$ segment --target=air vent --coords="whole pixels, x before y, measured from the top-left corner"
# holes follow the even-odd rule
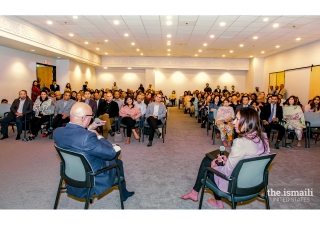
[[[288,24],[280,28],[291,29],[298,29],[302,27],[303,26],[305,25],[303,24]]]
[[[186,46],[188,44],[186,43],[175,43],[175,45],[182,46]]]

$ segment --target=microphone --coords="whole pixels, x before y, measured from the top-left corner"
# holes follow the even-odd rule
[[[224,155],[225,147],[224,146],[220,146],[219,150],[220,148],[220,156]]]
[[[99,124],[100,123],[100,119],[99,118],[95,118],[94,121],[94,123]],[[89,126],[88,129],[89,130],[93,130],[93,128]]]

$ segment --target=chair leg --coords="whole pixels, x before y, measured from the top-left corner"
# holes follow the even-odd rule
[[[205,187],[205,181],[206,183],[205,179],[204,182],[202,186],[201,191],[199,203],[199,205],[198,209],[201,209],[202,207],[203,198]]]
[[[265,186],[265,195],[266,205],[266,209],[270,209],[269,201],[268,192],[267,194],[267,189]]]
[[[88,209],[89,205],[89,200],[90,192],[91,188],[88,188],[87,193],[85,204],[85,205],[84,209]]]
[[[60,195],[61,188],[62,182],[62,178],[60,178],[60,180],[57,193],[56,196],[55,202],[54,205],[54,209],[57,209],[57,207]]]
[[[235,196],[231,195],[232,205],[232,209],[236,209],[236,207],[237,203],[235,202],[234,197]]]
[[[163,142],[164,144],[165,135],[165,131],[164,133],[165,127],[164,125],[163,127],[162,134]]]

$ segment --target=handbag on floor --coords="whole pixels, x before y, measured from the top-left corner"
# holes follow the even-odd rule
[[[122,142],[123,140],[123,136],[121,132],[119,131],[115,132],[115,135],[113,136],[114,142]]]

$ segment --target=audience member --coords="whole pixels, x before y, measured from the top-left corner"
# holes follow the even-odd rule
[[[34,116],[31,121],[31,125],[30,129],[31,131],[29,137],[23,139],[23,141],[30,141],[34,140],[36,136],[37,136],[42,124],[49,121],[50,120],[51,108],[51,103],[52,99],[49,99],[46,91],[42,89],[40,96],[35,102],[33,106]]]
[[[125,99],[124,104],[122,107],[119,112],[119,116],[121,116],[121,123],[125,124],[127,127],[127,139],[125,144],[130,144],[131,135],[133,132],[135,139],[139,140],[140,138],[135,129],[135,125],[137,120],[139,119],[142,114],[137,105],[133,104],[133,100],[131,96],[129,94]]]
[[[271,98],[271,104],[268,104],[263,107],[261,111],[260,117],[263,122],[263,125],[267,134],[269,140],[270,138],[271,129],[274,129],[278,131],[277,141],[276,141],[275,145],[276,149],[279,149],[279,144],[282,139],[284,134],[285,134],[285,128],[279,123],[282,121],[283,117],[283,110],[281,106],[277,103],[278,99],[277,95],[273,95]]]
[[[38,84],[37,80],[34,80],[33,83],[31,91],[31,98],[33,102],[35,102],[37,98],[40,94],[40,88],[38,88],[37,84],[38,86]]]
[[[63,99],[58,100],[55,109],[54,118],[51,124],[51,127],[49,127],[48,131],[42,134],[43,137],[46,137],[51,134],[54,129],[58,127],[61,127],[64,123],[68,123],[70,120],[70,110],[73,105],[74,105],[75,101],[71,99],[70,100],[71,94],[69,91],[66,91],[63,95]]]
[[[105,101],[101,102],[98,109],[97,115],[101,120],[106,121],[104,125],[103,126],[103,134],[104,138],[108,138],[108,134],[110,134],[112,137],[115,134],[111,127],[112,123],[116,120],[114,119],[119,116],[119,107],[116,101],[113,101],[113,97],[110,91],[109,93],[104,93],[104,97]]]
[[[283,84],[280,84],[280,88],[277,94],[279,95],[280,93],[282,95],[283,99],[286,99],[287,92],[286,89],[285,89]]]
[[[114,93],[114,97],[113,101],[117,103],[118,104],[118,108],[120,109],[124,103],[125,102],[121,99],[120,98],[120,92],[119,91],[115,91]],[[105,94],[104,96],[106,96]]]
[[[137,97],[136,101],[134,101],[134,104],[137,105],[137,106],[139,109],[143,117],[145,115],[147,106],[146,105],[143,101],[143,97],[142,94],[139,94]]]
[[[85,83],[82,88],[83,91],[89,90],[88,86],[88,82],[86,80]]]
[[[239,111],[236,116],[234,123],[235,130],[238,134],[239,138],[235,139],[231,148],[230,154],[228,159],[225,155],[218,155],[218,159],[212,160],[206,156],[201,162],[196,181],[192,191],[180,197],[181,199],[188,200],[198,201],[198,194],[200,190],[202,185],[201,181],[203,178],[205,169],[210,166],[229,178],[238,162],[243,159],[261,156],[262,155],[266,155],[270,153],[270,149],[268,144],[266,140],[266,136],[263,132],[260,123],[257,113],[252,109],[248,108],[244,108]],[[220,190],[224,192],[228,192],[228,188],[229,182],[212,173],[208,173],[210,179],[217,185]],[[208,199],[208,203],[220,209],[224,208],[223,202],[221,200],[221,196],[214,193],[215,199],[211,198]],[[216,164],[216,160],[223,161],[224,166],[219,166]]]
[[[111,90],[113,91],[118,90],[118,88],[116,84],[116,82],[114,82],[112,87]],[[108,91],[110,90],[105,90]]]
[[[72,91],[71,94],[71,99],[75,101],[76,101],[77,97],[77,92],[76,91]]]
[[[230,93],[231,95],[236,94],[235,88],[234,84],[233,86],[232,84]]]
[[[52,99],[52,106],[53,104],[56,108],[57,104],[57,101],[62,99],[62,95],[60,91],[56,91],[55,94],[55,98]]]
[[[122,199],[124,202],[127,198],[132,196],[135,192],[129,192],[126,188],[126,183],[124,175],[123,164],[121,160],[118,157],[120,153],[115,151],[112,144],[106,140],[95,131],[96,127],[103,125],[103,120],[99,124],[93,123],[89,126],[90,128],[86,129],[93,117],[91,108],[86,104],[80,102],[75,104],[71,109],[70,116],[70,122],[63,128],[58,128],[54,133],[54,140],[57,146],[82,154],[87,158],[94,172],[102,168],[116,163],[119,167],[120,176],[124,178],[124,180],[121,184],[122,192],[123,194]],[[95,176],[95,185],[91,190],[88,197],[92,200],[95,193],[99,197],[114,184],[116,177],[116,169],[113,169]],[[68,184],[67,187],[67,193],[78,198],[84,198],[87,194],[87,188],[80,188],[74,187]]]
[[[100,104],[105,100],[101,98],[100,91],[98,94],[97,91],[94,95],[94,101],[96,102],[97,108],[98,109]]]
[[[47,92],[47,95],[50,91],[50,89],[48,88],[46,83],[44,83],[44,84],[40,91],[44,90],[45,91]]]
[[[276,90],[273,89],[275,88],[271,85],[268,93],[271,93],[269,94],[274,95]]]
[[[204,92],[211,93],[212,91],[213,90],[209,87],[209,83],[206,83],[206,87],[204,88]]]
[[[225,99],[222,106],[218,108],[216,119],[216,124],[220,131],[221,135],[221,139],[224,146],[229,147],[231,146],[231,142],[233,137],[233,126],[232,121],[235,117],[235,114],[233,108],[229,106],[229,103],[227,99]],[[228,143],[225,142],[228,141]]]
[[[233,94],[233,95],[228,98],[232,97],[231,98],[231,100],[229,100],[230,104],[230,105],[233,109],[235,112],[236,110],[237,105],[238,107],[238,102],[236,94]]]
[[[229,92],[226,85],[225,87],[224,85],[224,90],[223,88],[222,92],[225,96],[225,93]]]
[[[84,103],[88,104],[91,108],[94,115],[96,115],[97,111],[97,104],[92,98],[91,100],[91,95],[90,91],[86,90],[84,94],[85,100],[84,98]]]
[[[71,93],[72,91],[71,84],[69,83],[67,83],[64,89],[64,93],[65,92],[67,91]]]
[[[8,104],[8,100],[6,99],[2,99],[1,102],[1,104]]]
[[[175,106],[176,100],[177,98],[175,90],[173,90],[171,95],[170,93],[169,99],[171,103],[172,106]]]
[[[254,108],[253,106],[249,104],[249,97],[247,96],[242,96],[241,103],[242,104],[240,104],[236,107],[235,114],[237,114],[237,112],[243,108],[250,108],[254,109]]]
[[[84,102],[84,99],[83,101],[82,96],[80,92],[78,92],[76,98],[76,100],[74,101],[79,102]]]
[[[60,91],[60,87],[56,82],[56,80],[52,80],[52,84],[50,86],[50,90],[54,92],[59,91]]]
[[[140,84],[139,88],[137,89],[144,93],[145,89],[143,86],[143,84]]]
[[[283,120],[287,123],[283,124],[286,129],[294,130],[296,134],[298,141],[297,146],[300,147],[301,145],[301,141],[303,132],[303,128],[306,128],[304,116],[303,112],[301,108],[298,104],[298,99],[294,96],[290,96],[286,101],[283,107]]]
[[[150,103],[147,108],[146,113],[146,120],[145,122],[149,124],[150,129],[149,130],[149,142],[147,145],[148,147],[152,146],[153,136],[154,138],[154,132],[156,132],[159,139],[161,137],[161,133],[158,128],[158,125],[163,124],[166,116],[166,109],[165,105],[160,103],[161,99],[162,96],[159,94],[157,94],[154,103]]]
[[[147,87],[146,91],[154,91],[153,87],[152,89],[152,84],[149,84],[148,89]]]
[[[17,129],[17,133],[16,140],[19,140],[22,132],[22,124],[26,116],[26,119],[30,119],[33,111],[33,103],[31,99],[27,96],[27,91],[23,90],[22,89],[19,93],[19,98],[15,99],[12,104],[10,108],[10,113],[0,121],[1,125],[1,132],[3,136],[0,139],[1,140],[8,138],[8,123],[11,122],[16,122]]]
[[[311,112],[320,113],[320,96],[315,96],[308,105],[305,106],[305,112]]]
[[[216,89],[215,88],[214,92],[218,92],[220,94],[222,91],[220,88],[219,84]]]

